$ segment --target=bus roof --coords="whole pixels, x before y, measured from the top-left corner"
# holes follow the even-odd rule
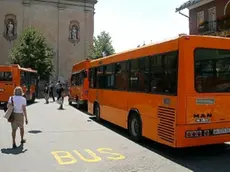
[[[15,64],[10,64],[8,65],[0,65],[0,68],[4,70],[5,69],[9,69],[13,67],[15,67],[19,69],[20,70],[26,71],[29,72],[37,73],[37,71],[30,68],[23,68],[19,66],[21,65]]]
[[[83,70],[84,69],[88,68],[87,62],[88,62],[92,61],[90,59],[86,59],[84,60],[74,64],[72,68],[72,73]]]
[[[19,69],[23,71],[32,72],[33,73],[37,73],[37,70],[34,70],[30,68],[24,68],[20,67]]]
[[[83,60],[78,62],[73,65],[74,66],[87,62],[92,61],[89,59],[85,59]]]
[[[144,51],[149,49],[150,48],[155,47],[162,44],[169,44],[176,45],[178,48],[178,44],[177,44],[180,39],[188,38],[195,38],[212,39],[230,39],[228,38],[215,36],[203,35],[186,35],[182,34],[184,35],[180,35],[172,39],[165,40],[160,42],[154,43],[147,45],[139,47],[118,53],[112,55],[97,59],[93,60],[91,60],[91,65],[93,66],[97,66],[97,64],[99,64],[103,61],[109,61],[118,56],[123,55],[125,56],[135,52],[139,50],[143,50]],[[123,60],[125,60],[129,59],[129,57],[128,57]],[[115,58],[114,61],[115,62],[116,62]]]

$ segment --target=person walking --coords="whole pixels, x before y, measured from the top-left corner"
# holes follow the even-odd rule
[[[27,141],[24,138],[24,118],[25,120],[26,126],[28,123],[27,112],[26,108],[27,102],[25,98],[23,96],[23,92],[22,88],[18,86],[14,90],[14,95],[10,97],[8,101],[7,108],[9,108],[9,106],[13,106],[13,121],[11,121],[12,135],[13,148],[15,148],[17,147],[16,142],[16,132],[18,128],[20,129],[21,143],[22,144],[23,144]]]
[[[50,92],[50,96],[51,96],[54,102],[55,102],[54,91],[54,86],[53,82],[50,82],[49,88]]]
[[[57,96],[57,101],[58,99],[58,98],[60,87],[61,82],[59,81],[55,84],[55,88]]]
[[[46,103],[47,104],[49,104],[49,94],[50,90],[49,92],[49,86],[47,82],[45,85],[44,92]]]
[[[64,96],[64,89],[62,85],[63,84],[60,84],[59,93],[58,91],[59,95],[58,93],[58,99],[56,100],[60,101],[60,105],[59,110],[63,110]]]

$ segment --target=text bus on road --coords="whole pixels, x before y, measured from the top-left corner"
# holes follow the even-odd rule
[[[24,94],[24,95],[28,101],[34,102],[35,101],[36,93],[36,87],[37,71],[29,68],[23,68],[16,64],[14,65],[0,65],[0,102],[5,104],[3,105],[6,106],[6,104],[8,101],[9,97],[13,95],[13,91],[16,86],[21,86],[23,90]]]
[[[96,115],[96,120],[103,119],[122,127],[128,129],[132,139],[138,142],[143,136],[160,143],[174,147],[186,147],[220,143],[230,141],[230,54],[230,39],[226,38],[206,36],[194,36],[182,36],[175,39],[152,45],[142,47],[126,52],[91,61],[89,69],[89,78],[90,86],[88,98],[88,109],[89,113]]]
[[[69,104],[72,104],[72,102],[78,103],[77,104],[78,107],[83,106],[87,108],[88,98],[89,81],[88,80],[88,69],[90,60],[86,59],[88,60],[85,60],[75,64],[72,68],[71,79],[70,79],[69,98]]]

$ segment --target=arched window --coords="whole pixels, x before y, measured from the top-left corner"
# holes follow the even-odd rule
[[[230,16],[230,0],[226,3],[224,10],[224,15]]]

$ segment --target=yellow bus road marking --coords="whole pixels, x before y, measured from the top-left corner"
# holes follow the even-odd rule
[[[97,151],[98,152],[96,155],[96,153],[89,149],[84,149],[84,151],[72,150],[72,154],[68,151],[52,151],[51,153],[56,160],[60,165],[68,165],[77,163],[79,159],[80,160],[89,163],[96,163],[102,161],[102,159],[98,154],[106,154],[107,156],[106,158],[110,160],[116,160],[114,161],[126,159],[125,158],[125,156],[119,153],[115,153],[111,148],[98,148]],[[84,153],[85,155],[85,156],[83,155]]]

